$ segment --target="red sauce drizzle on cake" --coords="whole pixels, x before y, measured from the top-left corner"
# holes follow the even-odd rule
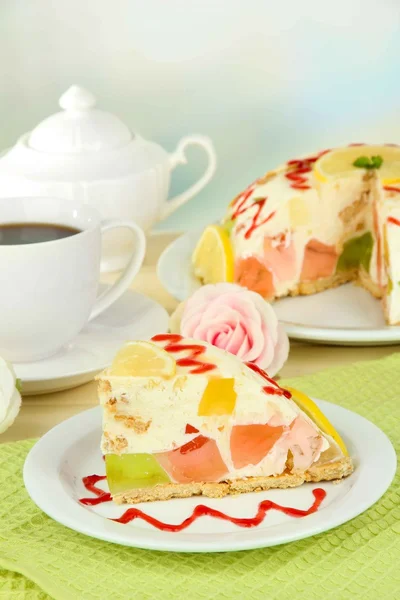
[[[383,189],[386,191],[395,192],[400,193],[400,188],[395,186],[391,186],[387,185],[388,186],[383,186]]]
[[[203,374],[216,368],[215,364],[198,360],[198,357],[203,354],[206,348],[199,344],[183,344],[179,343],[184,339],[181,335],[175,334],[160,334],[153,337],[151,341],[160,342],[167,342],[164,348],[167,352],[174,353],[184,351],[189,352],[189,356],[177,360],[176,364],[182,367],[196,367],[188,372],[192,374]]]
[[[197,505],[194,509],[191,515],[179,524],[171,524],[158,520],[137,508],[128,508],[119,518],[108,519],[122,524],[126,524],[136,519],[141,519],[160,531],[177,532],[182,531],[188,527],[199,518],[204,516],[208,516],[229,522],[243,528],[249,528],[258,526],[264,521],[265,517],[270,510],[275,510],[285,514],[294,518],[301,518],[317,512],[326,496],[326,491],[321,488],[317,488],[311,491],[314,497],[314,501],[308,510],[303,510],[278,504],[270,500],[264,500],[259,504],[257,512],[255,516],[251,518],[247,518],[233,517],[213,508],[203,505]],[[83,498],[79,502],[85,505],[93,505],[111,501],[111,495],[96,487],[94,484],[106,478],[105,476],[91,475],[82,479],[85,488],[95,494],[95,498]]]
[[[390,216],[389,216],[387,220],[389,224],[390,223],[399,226],[400,226],[400,220],[394,217]]]
[[[236,210],[233,214],[231,218],[234,219],[243,212],[242,208],[247,199],[250,197],[257,185],[258,179],[252,183],[241,193],[232,201],[231,206],[232,209],[237,206]]]
[[[255,213],[252,217],[252,220],[250,226],[247,230],[244,235],[245,239],[249,239],[254,231],[259,227],[263,225],[269,221],[275,215],[276,211],[274,211],[267,216],[266,218],[259,222],[259,217],[262,210],[266,202],[267,198],[261,198],[256,200],[257,208]]]
[[[316,155],[303,159],[296,159],[288,161],[287,164],[290,169],[285,175],[288,180],[292,182],[290,186],[294,189],[307,190],[311,188],[305,175],[312,171],[312,166],[318,159],[330,150],[324,150]]]
[[[231,205],[232,211],[231,218],[234,222],[240,214],[241,215],[252,208],[257,205],[256,209],[251,218],[250,225],[244,234],[245,239],[249,239],[255,230],[269,221],[276,213],[276,211],[271,212],[265,219],[259,221],[260,215],[267,201],[267,197],[255,198],[251,203],[246,203],[255,190],[261,178],[251,184],[240,194],[235,198]],[[306,190],[311,189],[306,175],[312,171],[312,165],[324,154],[329,150],[325,150],[314,156],[304,159],[298,159],[287,161],[288,171],[284,176],[291,182],[290,185],[293,189]],[[245,225],[242,225],[241,229],[245,229]]]
[[[311,164],[308,160],[292,160],[287,163],[289,167],[293,167],[294,168],[284,175],[285,177],[292,182],[290,186],[294,189],[307,190],[312,188],[308,183],[308,178],[303,176],[312,171]]]
[[[236,208],[230,218],[234,221],[239,216],[255,206],[256,206],[256,211],[252,216],[250,225],[244,235],[245,239],[249,239],[255,230],[269,221],[275,214],[275,210],[264,219],[260,221],[259,218],[262,210],[267,200],[267,197],[256,199],[247,206],[244,206],[256,187],[257,181],[256,181],[240,195],[238,197],[234,202],[232,206]]]
[[[245,365],[255,372],[260,375],[272,385],[263,387],[264,391],[269,394],[273,394],[286,397],[288,399],[290,399],[292,395],[289,391],[282,388],[270,377],[269,377],[267,373],[257,365],[250,362],[246,362]]]

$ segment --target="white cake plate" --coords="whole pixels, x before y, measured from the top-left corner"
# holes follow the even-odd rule
[[[331,482],[303,485],[298,488],[251,493],[217,499],[195,497],[134,505],[154,518],[170,524],[178,524],[191,515],[196,505],[203,504],[235,517],[254,517],[261,501],[268,499],[278,504],[307,510],[313,503],[312,491],[316,488],[324,488],[326,496],[317,512],[302,518],[294,518],[273,510],[268,512],[263,522],[256,527],[246,528],[210,517],[202,517],[180,532],[161,531],[139,519],[125,525],[109,520],[121,516],[130,505],[118,506],[111,502],[90,507],[79,503],[79,498],[91,496],[82,485],[82,477],[92,474],[104,475],[105,467],[100,450],[101,424],[101,408],[97,407],[79,414],[58,425],[42,437],[29,453],[24,466],[24,483],[31,498],[46,514],[63,525],[91,537],[123,545],[147,549],[178,552],[209,552],[232,551],[279,545],[315,535],[341,525],[365,511],[383,495],[394,477],[396,466],[396,455],[390,442],[383,432],[366,419],[339,406],[327,402],[316,401],[343,438],[355,465],[354,473],[336,485]]]

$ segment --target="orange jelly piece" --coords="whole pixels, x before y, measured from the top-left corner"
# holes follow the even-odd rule
[[[267,424],[256,424],[252,425],[237,425],[233,427],[230,440],[230,445],[232,460],[235,468],[238,469],[251,465],[256,465],[265,457],[282,435],[284,428],[281,426],[274,427]]]
[[[315,239],[311,239],[307,244],[304,253],[303,265],[300,279],[303,281],[314,281],[320,278],[330,277],[334,273],[337,261],[337,255],[334,246],[329,246]]]
[[[198,410],[198,416],[208,416],[229,415],[233,413],[235,407],[237,395],[234,389],[234,378],[212,378],[209,381],[201,399]]]
[[[172,479],[179,483],[217,481],[225,475],[228,470],[222,459],[217,445],[215,441],[202,435],[199,435],[191,441],[184,445],[172,451],[160,453],[155,455],[159,463]]]
[[[274,285],[273,276],[270,270],[267,270],[265,266],[255,257],[248,257],[243,259],[239,259],[235,264],[235,268],[234,281],[240,285],[258,293],[265,298],[272,298],[275,292]]]

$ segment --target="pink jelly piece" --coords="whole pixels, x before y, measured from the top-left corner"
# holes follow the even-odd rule
[[[157,454],[156,457],[160,464],[175,482],[181,483],[219,481],[227,472],[227,468],[221,457],[218,447],[215,441],[206,437],[199,435],[190,442],[174,450]]]
[[[257,465],[269,452],[282,435],[284,428],[281,426],[272,426],[268,424],[255,424],[253,425],[237,425],[232,428],[230,443],[231,454],[234,467],[238,469],[251,465]]]

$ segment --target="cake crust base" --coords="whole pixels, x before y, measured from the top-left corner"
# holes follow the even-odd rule
[[[383,290],[377,283],[373,282],[370,276],[367,272],[362,269],[360,269],[357,280],[355,283],[365,289],[369,292],[377,299],[381,299],[384,295]]]
[[[357,279],[357,271],[345,271],[347,272],[336,273],[328,278],[324,278],[313,281],[309,281],[299,282],[293,289],[288,292],[288,295],[292,296],[305,295],[310,295],[322,292],[326,290],[340,286],[343,284]]]
[[[352,460],[348,457],[344,457],[339,460],[328,463],[312,465],[307,471],[295,472],[285,472],[278,476],[252,477],[225,481],[217,483],[197,482],[185,484],[175,483],[162,484],[151,488],[137,489],[112,496],[116,504],[135,503],[165,500],[173,498],[185,498],[193,496],[203,496],[213,498],[221,498],[227,495],[261,491],[277,488],[284,489],[299,486],[306,482],[314,482],[339,480],[351,474],[353,470]]]

